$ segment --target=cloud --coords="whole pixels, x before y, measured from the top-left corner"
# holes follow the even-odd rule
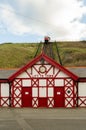
[[[14,34],[18,35],[22,35],[22,34],[30,32],[30,27],[27,27],[18,16],[18,15],[15,14],[15,10],[9,5],[2,5],[4,4],[0,5],[1,9],[0,10],[1,13],[0,20],[4,29],[5,30]]]
[[[18,8],[18,12],[21,14],[25,16],[25,17],[19,15],[15,13],[16,11],[14,10],[17,10],[10,5],[2,5],[5,7],[1,10],[2,12],[2,14],[0,19],[3,21],[5,27],[6,26],[8,30],[9,31],[18,35],[20,34],[21,35],[27,33],[33,34],[37,34],[41,36],[45,35],[49,35],[51,36],[53,40],[79,40],[85,37],[86,37],[86,24],[81,22],[81,20],[83,17],[83,15],[86,15],[86,7],[83,3],[83,0],[66,0],[66,2],[63,0],[57,1],[59,0],[15,0]],[[10,10],[12,11],[9,11]]]

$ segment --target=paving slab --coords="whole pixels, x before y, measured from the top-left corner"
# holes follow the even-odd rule
[[[23,108],[0,108],[0,130],[86,130],[86,108],[66,109],[43,109],[45,108],[39,109]]]

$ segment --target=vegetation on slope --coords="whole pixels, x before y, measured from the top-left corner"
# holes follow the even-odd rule
[[[18,43],[13,44],[11,43],[3,43],[5,44],[0,44],[0,68],[16,68],[21,67],[23,66],[31,60],[33,59],[37,49],[38,45],[39,44],[33,43],[35,44],[27,43],[20,43],[22,44]],[[57,42],[56,44],[58,45],[59,51],[63,65],[64,66],[86,66],[86,42]],[[55,57],[55,60],[59,62],[57,53],[56,52],[56,48],[54,43],[52,43],[53,45],[53,49]],[[40,49],[38,53],[42,52],[41,51]]]

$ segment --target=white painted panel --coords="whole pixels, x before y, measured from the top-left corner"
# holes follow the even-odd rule
[[[39,61],[35,64],[41,64],[41,61]]]
[[[53,88],[48,88],[48,97],[54,97],[54,95]]]
[[[31,87],[31,80],[29,79],[23,79],[22,82],[23,87]]]
[[[39,65],[37,64],[42,64],[42,60],[39,61],[35,64]],[[43,60],[44,64],[50,64],[48,62],[44,60],[44,62]]]
[[[16,107],[21,107],[22,104],[20,99],[18,98],[17,97],[15,101],[14,99],[13,105]]]
[[[65,84],[65,85],[69,87],[70,85],[70,87],[73,86],[73,80],[69,79],[66,79]]]
[[[53,75],[53,71],[54,67],[53,69],[52,65],[45,65],[47,72],[48,70],[47,75]]]
[[[13,80],[15,81],[13,82],[15,87],[17,87],[21,86],[21,82],[20,79],[15,79],[17,80]]]
[[[65,74],[65,73],[61,71],[62,72],[58,72],[60,73],[56,76],[59,77],[65,77],[63,78],[68,77],[69,77],[69,76]]]
[[[44,61],[44,64],[50,64],[46,61]]]
[[[73,105],[73,98],[72,100],[69,98],[68,97],[66,101],[65,99],[65,106],[68,107],[72,107]]]
[[[52,68],[48,71],[47,75],[53,75],[53,68]]]
[[[39,67],[42,65],[35,65],[32,67],[37,69],[35,70],[39,70]]]
[[[32,97],[38,97],[38,88],[32,88]]]
[[[58,68],[54,68],[54,75],[56,75],[59,71],[59,69]]]
[[[53,107],[54,106],[54,102],[53,98],[48,98],[48,107]]]
[[[37,75],[35,76],[39,75],[39,69],[41,65],[34,65],[32,68],[32,75]]]
[[[27,71],[30,75],[31,73],[31,68],[28,68]]]
[[[17,78],[28,78],[29,77],[27,73],[25,72],[21,73],[18,77],[17,75]]]
[[[7,83],[1,83],[1,97],[8,97],[9,95],[9,84]]]
[[[78,105],[81,107],[86,107],[85,103],[86,105],[86,98],[81,98],[79,99],[78,100]]]
[[[84,82],[80,83],[78,85],[78,95],[81,96],[86,96],[86,83]]]
[[[55,79],[55,86],[59,87],[57,86],[61,87],[59,86],[64,86],[64,80],[62,79]]]
[[[50,65],[45,65],[45,66],[47,69],[47,70],[52,66]]]
[[[21,91],[20,93],[21,89],[20,91],[21,87],[20,89],[16,89],[14,96],[14,97],[19,96],[17,97],[21,97],[21,93],[20,95]]]
[[[39,86],[46,86],[46,79],[39,79]]]
[[[33,67],[32,69],[32,75],[39,75],[38,70],[35,70]]]
[[[8,106],[9,106],[9,100],[6,99],[8,98],[3,98],[1,101],[1,106],[5,107]]]
[[[46,88],[40,87],[39,90],[39,97],[46,97],[47,96],[46,93]]]
[[[38,99],[37,98],[33,98],[32,103],[33,108],[34,107],[38,107]]]

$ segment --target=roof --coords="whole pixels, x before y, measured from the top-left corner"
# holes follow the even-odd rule
[[[78,76],[79,77],[84,78],[82,77],[86,78],[86,67],[66,67],[66,69],[67,69],[71,72]],[[0,79],[7,79],[17,71],[19,69],[5,69],[7,70],[4,69],[2,70],[0,70]]]
[[[0,79],[7,79],[17,71],[17,69],[1,69],[0,72]]]
[[[42,59],[46,60],[47,62],[51,64],[57,68],[58,68],[66,74],[70,76],[72,79],[77,80],[78,78],[78,76],[74,74],[62,66],[52,59],[46,55],[42,52],[42,54],[41,54],[35,58],[30,62],[23,67],[19,69],[19,70],[9,77],[10,82],[11,81],[23,72],[33,65],[37,62]]]
[[[81,78],[86,78],[86,67],[67,67],[67,69],[76,75]]]
[[[86,67],[66,67],[67,70],[68,68],[68,70],[76,75],[81,78],[86,78]],[[5,69],[7,70],[3,69],[3,71],[1,68],[0,73],[0,79],[7,79],[16,72],[19,70],[17,69]]]

